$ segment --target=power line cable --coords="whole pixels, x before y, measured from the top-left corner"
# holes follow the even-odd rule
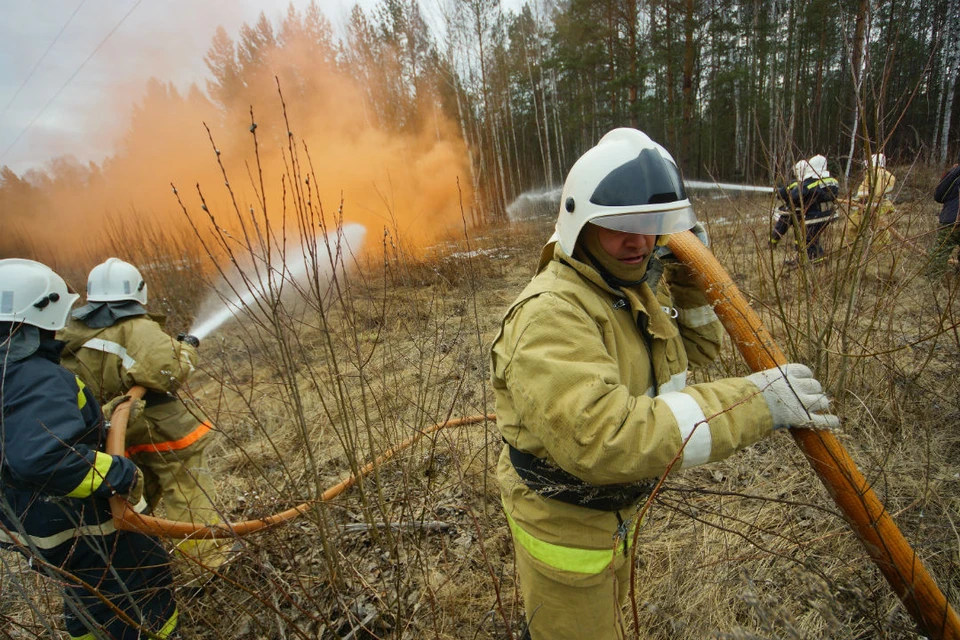
[[[0,114],[0,120],[5,115],[14,102],[48,54],[82,7],[86,0],[82,0],[42,55],[37,61],[3,110]]]
[[[114,28],[110,31],[70,77],[50,99],[41,110],[21,132],[11,144],[0,155],[0,163],[6,157],[9,152],[27,132],[66,88],[98,51],[142,2],[144,0],[137,0],[133,7],[124,15]]]

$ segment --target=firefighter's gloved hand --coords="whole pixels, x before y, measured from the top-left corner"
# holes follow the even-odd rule
[[[791,363],[748,375],[744,377],[759,388],[773,418],[774,428],[799,427],[818,429],[836,429],[840,426],[838,417],[825,412],[829,407],[829,400],[823,392],[821,384],[806,365]]]
[[[179,332],[176,337],[177,341],[179,341],[190,345],[195,348],[199,348],[200,344],[200,340],[195,336],[188,334],[184,332]]]
[[[694,226],[690,229],[701,242],[704,246],[709,247],[709,238],[706,230],[704,226],[699,221],[694,224]]]
[[[140,502],[143,496],[143,485],[144,485],[142,472],[135,465],[134,470],[134,477],[133,481],[125,494],[121,496],[132,505],[135,506]]]
[[[122,395],[112,399],[102,407],[102,412],[105,420],[110,421],[117,406],[131,399],[131,395]],[[127,424],[133,424],[141,417],[147,404],[141,399],[134,399],[130,407],[130,411]]]
[[[705,246],[709,247],[709,238],[705,228],[700,222],[696,222],[692,228],[690,229],[701,242]],[[655,251],[655,256],[662,261],[677,261],[677,259],[671,250],[666,246],[659,246]]]

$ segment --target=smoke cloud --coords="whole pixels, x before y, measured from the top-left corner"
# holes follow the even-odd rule
[[[311,59],[302,47],[264,48],[257,73],[245,78],[231,101],[215,103],[195,86],[183,93],[172,84],[152,77],[136,99],[126,87],[102,98],[103,113],[131,113],[128,131],[114,142],[114,153],[99,165],[84,165],[69,157],[50,162],[46,171],[28,176],[43,197],[18,210],[9,227],[32,244],[23,251],[56,262],[70,256],[85,262],[85,267],[116,253],[140,263],[135,254],[160,255],[163,242],[190,236],[190,225],[170,186],[174,185],[191,219],[202,228],[211,228],[210,214],[218,226],[240,237],[239,216],[255,215],[260,222],[293,230],[298,209],[307,206],[322,210],[329,226],[339,221],[360,223],[368,229],[368,244],[376,244],[384,229],[407,247],[421,247],[461,226],[461,209],[471,201],[468,153],[455,125],[443,115],[437,96],[421,88],[412,117],[397,131],[383,124],[378,89],[346,74],[334,65]],[[201,192],[207,209],[201,209]]]

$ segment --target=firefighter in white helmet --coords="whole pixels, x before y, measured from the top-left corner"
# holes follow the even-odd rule
[[[30,566],[62,586],[65,627],[71,638],[114,638],[120,640],[149,637],[164,639],[173,636],[177,622],[169,557],[158,539],[142,534],[115,530],[108,500],[117,493],[136,505],[142,486],[139,469],[130,459],[103,453],[107,433],[100,407],[90,389],[73,373],[59,365],[62,343],[54,339],[55,331],[62,328],[78,295],[70,291],[62,278],[44,264],[24,259],[0,259],[0,437],[0,548],[15,550],[30,559]]]
[[[839,191],[839,182],[831,176],[828,170],[826,157],[818,154],[809,159],[797,162],[794,168],[796,180],[787,186],[779,186],[776,192],[783,204],[771,234],[770,243],[775,247],[793,226],[800,240],[794,243],[798,250],[803,248],[809,262],[814,264],[823,262],[826,253],[822,243],[823,232],[836,217],[836,201]]]
[[[885,168],[886,163],[885,154],[879,153],[870,156],[864,177],[855,194],[855,199],[851,204],[848,222],[844,234],[845,245],[852,245],[859,236],[869,233],[869,239],[872,247],[889,244],[890,236],[888,229],[890,216],[896,211],[890,197],[896,182],[895,176]]]
[[[667,235],[696,227],[704,239],[671,154],[640,131],[624,128],[609,132],[574,164],[565,181],[555,232],[543,250],[537,274],[506,312],[490,353],[498,427],[505,442],[497,469],[505,513],[511,530],[530,637],[536,640],[576,639],[607,640],[625,637],[619,610],[628,591],[630,524],[657,479],[677,457],[677,469],[720,460],[770,434],[775,428],[801,424],[830,429],[838,423],[819,384],[806,366],[792,364],[747,376],[687,385],[687,367],[706,365],[719,354],[722,326],[689,272],[663,245]]]
[[[211,440],[212,426],[195,403],[177,394],[197,365],[199,340],[193,336],[180,333],[175,340],[161,327],[162,318],[147,314],[147,286],[137,267],[116,258],[110,258],[92,269],[88,278],[86,304],[73,312],[73,317],[57,337],[66,342],[63,364],[78,375],[102,402],[120,399],[135,385],[147,388],[141,409],[134,412],[127,431],[126,453],[145,473],[144,496],[152,513],[162,499],[166,518],[208,525],[222,522],[216,506],[216,488],[204,453]],[[188,539],[178,544],[177,551],[188,560],[181,565],[192,577],[209,576],[204,570],[220,567],[228,556],[228,546],[221,541]]]

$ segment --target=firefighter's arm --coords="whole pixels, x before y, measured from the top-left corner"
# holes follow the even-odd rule
[[[117,493],[127,494],[136,478],[136,468],[133,462],[120,456],[111,456],[79,441],[97,441],[90,432],[102,429],[100,412],[92,395],[78,383],[69,384],[69,378],[49,379],[50,384],[39,384],[19,395],[16,408],[21,415],[37,416],[12,438],[11,434],[4,430],[6,462],[14,481],[19,485],[48,495],[77,498],[108,497]]]
[[[774,423],[758,388],[744,379],[726,379],[651,398],[647,394],[633,395],[620,379],[619,364],[607,350],[596,324],[583,310],[550,296],[540,296],[535,305],[525,304],[513,317],[518,326],[496,345],[500,367],[519,419],[544,449],[529,450],[535,455],[549,458],[565,470],[592,484],[628,483],[662,474],[676,457],[693,431],[699,433],[693,445],[682,454],[682,467],[720,459],[770,433]],[[650,357],[643,351],[635,355],[640,363]]]
[[[139,385],[149,389],[164,392],[174,392],[186,382],[190,374],[194,371],[199,360],[196,348],[189,342],[176,340],[164,332],[158,323],[148,319],[144,319],[131,326],[129,335],[126,339],[127,350],[134,362],[129,368],[125,368],[125,382],[128,386]]]

